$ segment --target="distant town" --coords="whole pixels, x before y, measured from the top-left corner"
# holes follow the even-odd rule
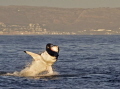
[[[0,35],[98,35],[98,32],[100,36],[101,34],[104,35],[109,35],[120,34],[120,31],[116,31],[108,29],[92,29],[88,31],[89,30],[83,30],[72,32],[68,32],[64,31],[66,32],[54,31],[50,31],[45,28],[45,24],[41,24],[43,25],[41,27],[40,24],[36,23],[38,24],[35,24],[31,23],[26,26],[14,25],[7,25],[1,22],[0,23]]]
[[[37,22],[37,24],[33,24],[33,23],[28,24],[28,26],[13,25],[7,25],[1,22],[0,23],[0,35],[75,35],[78,33],[72,32],[65,32],[53,31],[49,31],[43,26],[45,26],[43,23],[41,27]]]

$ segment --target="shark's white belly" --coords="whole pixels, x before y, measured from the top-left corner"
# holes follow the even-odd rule
[[[25,68],[25,69],[20,72],[20,75],[25,76],[35,76],[39,74],[39,73],[43,73],[42,72],[47,70],[47,65],[41,61],[39,60],[37,61],[33,61],[31,65],[30,66]]]

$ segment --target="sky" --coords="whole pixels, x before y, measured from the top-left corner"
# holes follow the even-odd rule
[[[43,6],[52,7],[67,8],[92,8],[107,7],[113,8],[116,7],[120,7],[120,0],[0,0],[0,6],[16,5],[20,5],[35,6]]]

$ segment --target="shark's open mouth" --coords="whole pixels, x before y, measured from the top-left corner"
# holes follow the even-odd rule
[[[50,49],[53,51],[58,52],[58,46],[54,46]]]
[[[46,46],[46,50],[48,53],[48,54],[57,58],[58,58],[59,54],[59,47],[56,45],[50,44],[52,43],[48,43]]]

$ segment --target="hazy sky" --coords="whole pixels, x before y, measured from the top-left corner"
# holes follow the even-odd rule
[[[0,0],[0,5],[21,5],[36,6],[40,6],[55,7],[70,8],[89,8],[104,7],[120,7],[120,0]]]

